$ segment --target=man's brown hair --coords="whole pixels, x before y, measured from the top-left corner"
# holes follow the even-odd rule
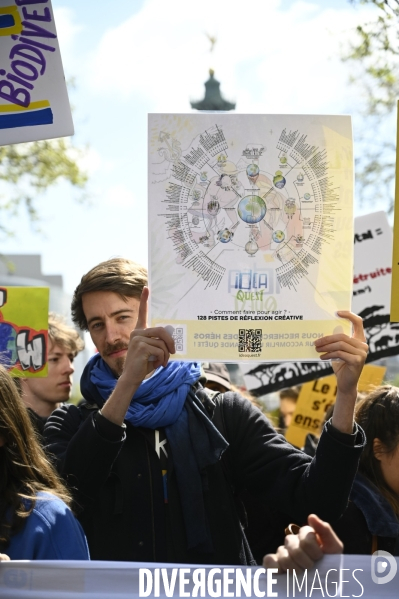
[[[69,353],[71,353],[75,356],[84,349],[84,342],[81,338],[76,330],[66,324],[62,317],[50,311],[48,321],[48,332],[49,340],[55,345],[59,346]]]
[[[83,276],[80,283],[75,290],[71,306],[72,318],[73,322],[83,330],[88,330],[87,321],[83,311],[82,298],[85,293],[100,291],[110,291],[116,293],[121,296],[124,300],[128,297],[132,297],[140,299],[143,288],[147,283],[147,270],[142,266],[130,260],[121,258],[114,258],[103,262],[91,269],[87,274]]]

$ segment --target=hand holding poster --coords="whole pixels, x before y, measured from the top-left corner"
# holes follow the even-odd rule
[[[352,135],[350,117],[326,116],[195,114],[186,115],[164,115],[149,116],[149,214],[151,313],[151,326],[173,326],[178,359],[220,361],[318,359],[313,340],[336,331],[337,326],[346,333],[350,333],[350,323],[337,319],[336,311],[349,309],[351,296],[353,237],[352,197],[353,185]]]
[[[50,0],[2,0],[0,4],[0,145],[54,138],[73,134],[73,123],[68,99],[53,13]]]
[[[13,376],[20,377],[47,377],[47,342],[48,320],[49,288],[21,287],[8,287],[0,289],[0,363],[8,369]]]

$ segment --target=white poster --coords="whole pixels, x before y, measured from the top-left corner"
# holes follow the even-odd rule
[[[338,325],[349,333],[349,324],[338,320],[335,311],[349,309],[352,289],[353,221],[352,209],[353,171],[351,119],[347,116],[209,114],[155,115],[149,116],[149,216],[151,311],[151,326],[171,324],[174,330],[178,359],[193,359],[234,362],[252,360],[309,360],[318,357],[313,344],[316,338],[332,333]]]
[[[52,8],[50,0],[0,0],[0,145],[39,140],[72,135],[74,131]]]

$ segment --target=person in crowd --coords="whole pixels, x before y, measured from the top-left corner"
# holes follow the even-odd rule
[[[199,382],[201,373],[199,364],[169,360],[175,350],[173,338],[164,327],[147,328],[148,291],[145,269],[129,260],[117,258],[100,264],[84,275],[74,294],[71,314],[76,325],[89,331],[98,352],[87,364],[81,380],[81,391],[87,403],[81,406],[63,405],[51,415],[45,426],[47,449],[54,457],[81,508],[79,517],[87,536],[92,559],[214,564],[254,564],[234,502],[234,494],[246,489],[302,523],[312,511],[329,521],[336,521],[345,508],[364,441],[363,433],[352,421],[358,381],[367,353],[361,318],[349,312],[338,312],[353,324],[353,335],[336,334],[315,340],[315,346],[322,359],[340,359],[332,364],[337,377],[337,400],[333,418],[324,429],[315,459],[294,448],[278,435],[260,411],[237,393],[221,394],[214,403]]]
[[[84,343],[76,330],[66,324],[62,317],[50,312],[48,323],[48,376],[43,378],[24,378],[18,379],[23,400],[28,409],[32,422],[41,437],[43,433],[45,422],[52,412],[64,402],[69,400],[72,389],[72,376],[74,371],[73,362],[78,353],[84,349]]]
[[[389,385],[384,385],[375,389],[357,404],[355,413],[356,421],[365,431],[367,442],[360,459],[359,472],[355,479],[347,509],[341,519],[334,525],[334,529],[343,542],[345,553],[358,554],[371,554],[378,550],[387,551],[393,555],[399,556],[399,388]]]
[[[231,382],[229,370],[225,364],[221,363],[216,363],[202,362],[202,370],[204,375],[204,379],[200,379],[201,384],[206,388],[217,393],[224,393],[229,391],[238,392],[241,396],[246,398],[257,407],[261,409],[261,405],[255,397],[245,389],[238,387]]]
[[[46,457],[38,442],[26,409],[20,397],[13,380],[4,367],[0,366],[0,547],[1,559],[24,560],[74,559],[81,560],[89,559],[87,543],[81,527],[68,506],[70,502],[70,495]]]
[[[205,387],[214,391],[222,393],[231,390],[232,386],[229,372],[225,364],[221,363],[215,363],[203,362],[202,367],[204,374],[206,378]]]
[[[284,389],[279,392],[278,427],[284,433],[290,425],[292,420],[293,415],[295,410],[300,391],[300,387],[293,387]]]

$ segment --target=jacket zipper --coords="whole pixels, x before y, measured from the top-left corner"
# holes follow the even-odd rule
[[[153,491],[152,476],[150,460],[148,448],[148,443],[146,440],[146,449],[147,459],[149,474],[150,483],[151,505],[151,511],[152,533],[152,542],[153,558],[155,562],[156,560],[155,541],[155,531],[154,514],[154,510]]]

